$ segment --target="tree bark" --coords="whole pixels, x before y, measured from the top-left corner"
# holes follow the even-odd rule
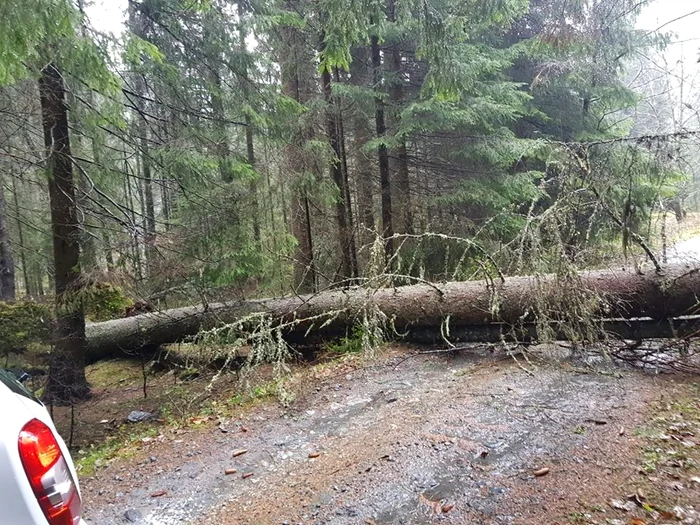
[[[311,212],[306,180],[302,180],[305,172],[311,171],[306,163],[303,147],[304,143],[312,138],[313,132],[309,124],[299,123],[293,132],[289,142],[283,149],[284,165],[292,181],[291,215],[292,233],[297,241],[294,258],[294,276],[295,286],[298,293],[308,293],[315,290],[317,283],[312,232]],[[292,26],[283,26],[280,30],[280,42],[279,57],[282,88],[283,94],[301,104],[308,101],[310,90],[308,83],[309,74],[308,67],[311,63],[309,50],[305,46],[305,37],[299,28]],[[298,0],[287,0],[286,5],[287,9],[293,12],[299,9]]]
[[[389,99],[391,110],[391,119],[394,130],[396,146],[389,152],[391,178],[393,182],[392,191],[395,196],[394,203],[398,217],[394,217],[394,229],[397,233],[408,234],[414,234],[412,205],[411,198],[411,188],[408,164],[408,158],[405,137],[397,134],[401,119],[400,115],[404,100],[404,81],[401,69],[402,58],[400,42],[392,42],[389,54],[390,58],[388,71]],[[394,0],[387,0],[387,14],[390,23],[396,24],[396,8]]]
[[[340,162],[343,186],[342,188],[346,209],[349,232],[349,245],[353,277],[359,276],[359,270],[356,241],[356,231],[352,203],[346,146],[345,131],[342,107],[342,100],[336,97],[335,104],[340,150]],[[338,85],[340,82],[340,76],[338,68],[334,68],[334,80]]]
[[[293,323],[283,329],[289,342],[305,342],[311,336],[329,337],[341,334],[359,322],[368,305],[373,305],[391,320],[396,331],[417,339],[425,333],[454,334],[453,338],[468,338],[470,334],[490,334],[487,340],[499,341],[502,333],[513,329],[508,337],[516,337],[519,333],[536,340],[541,323],[551,323],[554,333],[566,335],[567,309],[578,294],[594,294],[601,298],[597,307],[588,313],[591,325],[597,318],[616,319],[616,330],[625,325],[633,326],[620,334],[634,334],[634,323],[641,324],[640,318],[651,319],[638,334],[668,336],[664,323],[669,319],[696,314],[698,310],[696,293],[700,286],[700,268],[672,267],[662,277],[655,274],[639,275],[635,271],[616,270],[594,271],[579,274],[576,279],[563,282],[554,275],[509,277],[502,282],[484,281],[454,282],[379,289],[375,291],[359,288],[301,296],[182,308],[90,325],[88,329],[90,353],[95,357],[113,355],[116,349],[136,349],[144,345],[171,343],[196,335],[199,331],[239,320],[251,314],[266,314],[279,323]],[[542,304],[548,305],[550,315],[537,314]],[[619,319],[633,319],[632,324]],[[480,335],[476,340],[484,340],[485,335]]]
[[[34,296],[31,283],[26,253],[26,248],[24,238],[21,209],[19,204],[18,191],[16,183],[16,179],[13,175],[11,178],[13,199],[13,204],[14,204],[19,247],[20,260],[22,271],[22,276],[24,281],[25,295],[26,297],[30,298]]]
[[[376,175],[373,163],[364,149],[371,139],[372,132],[369,117],[358,107],[352,118],[353,144],[355,172],[355,178],[357,189],[357,205],[358,221],[362,223],[365,229],[371,231],[375,230],[374,207],[375,181]],[[371,86],[371,76],[369,72],[370,57],[369,48],[365,47],[353,48],[353,59],[350,66],[350,81],[354,86],[363,87]],[[365,243],[373,241],[367,235],[362,235],[364,229],[360,229],[360,237]]]
[[[143,207],[143,225],[145,233],[145,249],[147,272],[148,278],[153,278],[157,275],[156,264],[156,229],[154,199],[151,165],[150,151],[148,143],[147,130],[147,126],[145,120],[141,120],[142,125],[141,130],[140,147],[142,174],[141,180],[144,198]]]
[[[385,240],[385,253],[387,262],[393,258],[394,252],[393,234],[394,236],[390,175],[387,146],[382,142],[378,148],[378,159],[380,176],[382,219],[382,233]],[[371,55],[374,89],[380,91],[383,77],[379,41],[377,35],[371,35]],[[386,137],[386,128],[384,110],[384,102],[379,94],[375,99],[375,120],[377,137],[382,140]]]
[[[143,193],[142,206],[144,239],[147,277],[152,278],[157,274],[156,265],[156,227],[154,197],[152,177],[149,126],[145,111],[146,102],[142,97],[146,95],[146,83],[144,74],[136,71],[134,80],[136,95],[133,101],[133,105],[136,111],[136,129],[139,142],[138,146],[141,169],[140,189]],[[144,40],[148,40],[148,31],[144,13],[142,12],[143,4],[137,5],[133,2],[129,2],[129,26],[136,36]]]
[[[52,63],[42,69],[39,81],[39,88],[45,144],[47,151],[54,262],[54,275],[57,309],[54,336],[54,342],[45,399],[53,404],[69,404],[88,397],[90,392],[84,371],[86,351],[85,323],[80,295],[81,281],[79,240],[81,233],[80,223],[77,217],[77,205],[70,146],[69,131],[64,82],[60,72]]]
[[[341,162],[342,153],[337,115],[332,98],[331,72],[325,67],[321,73],[321,81],[326,109],[326,124],[329,142],[334,154],[335,158],[331,160],[330,167],[331,178],[338,190],[338,196],[335,204],[340,246],[342,272],[340,277],[346,281],[357,277],[357,262],[353,258],[353,251],[350,247],[354,244],[352,227],[349,222],[349,218],[347,196],[344,183]],[[323,52],[323,42],[320,50]]]
[[[15,299],[15,268],[7,218],[7,204],[5,198],[4,187],[2,179],[0,177],[0,298],[4,301],[13,302]]]
[[[251,98],[251,94],[249,72],[249,55],[246,42],[247,34],[246,26],[244,20],[246,13],[245,5],[242,0],[239,0],[237,5],[238,23],[238,31],[240,51],[242,58],[241,76],[243,96],[246,103],[250,106]],[[250,201],[252,210],[253,222],[253,234],[256,242],[259,246],[261,242],[260,212],[258,202],[258,181],[254,180],[249,183]],[[256,160],[253,125],[250,113],[251,109],[247,107],[244,113],[246,150],[248,164],[254,169],[256,168]]]

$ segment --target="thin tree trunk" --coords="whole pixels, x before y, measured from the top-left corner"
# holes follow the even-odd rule
[[[147,275],[150,279],[157,274],[156,265],[156,253],[155,249],[156,235],[156,229],[154,199],[150,153],[145,122],[142,121],[144,125],[142,127],[142,135],[140,141],[140,145],[142,176],[141,180],[144,199],[144,210],[145,250],[147,271]]]
[[[0,178],[0,300],[11,302],[15,300],[15,269],[11,243],[7,218],[7,204],[5,198],[4,186],[2,178]]]
[[[382,219],[382,233],[385,240],[385,250],[386,260],[390,261],[394,254],[393,234],[394,236],[391,190],[391,185],[387,147],[383,142],[378,145],[378,159],[380,176]],[[380,91],[383,77],[379,41],[376,35],[371,36],[371,54],[374,90]],[[377,138],[382,141],[386,138],[386,128],[384,110],[384,102],[378,94],[375,98],[375,119]]]
[[[293,182],[292,187],[291,212],[292,232],[297,241],[294,259],[295,286],[299,293],[307,293],[316,290],[316,275],[309,196],[302,178],[307,169],[303,151],[303,144],[313,136],[313,130],[302,123],[303,128],[296,129],[289,143],[283,150],[285,167]],[[309,92],[305,77],[308,67],[311,63],[309,50],[305,48],[304,36],[298,27],[286,26],[280,29],[280,58],[282,89],[283,94],[301,104],[307,101]],[[288,0],[286,4],[290,11],[298,10],[298,0]]]
[[[124,182],[124,191],[125,193],[133,231],[129,232],[130,238],[130,243],[132,255],[132,263],[135,275],[139,283],[143,280],[143,274],[141,260],[141,250],[138,242],[137,229],[137,223],[135,203],[133,192],[132,178],[130,172],[130,168],[126,157],[124,160],[124,168],[126,175]],[[137,165],[139,163],[137,156]]]
[[[170,194],[168,183],[168,181],[164,181],[160,184],[161,194],[161,198],[163,214],[163,220],[165,224],[165,230],[169,231],[171,226],[170,224],[172,213],[171,211]]]
[[[352,242],[353,233],[348,221],[348,216],[345,186],[342,173],[340,141],[337,118],[332,97],[331,72],[325,67],[320,75],[326,108],[326,124],[329,142],[335,156],[330,165],[331,178],[338,189],[339,194],[335,204],[340,246],[342,272],[341,276],[344,281],[356,277],[356,265],[353,261],[350,247]]]
[[[352,120],[354,160],[356,177],[358,220],[363,223],[364,228],[371,231],[375,230],[374,207],[375,169],[372,161],[364,149],[371,139],[372,132],[370,121],[360,108],[357,108]],[[353,85],[361,87],[368,87],[371,83],[371,77],[369,73],[370,53],[368,47],[361,47],[353,49],[353,59],[350,66],[350,80]],[[371,242],[369,236],[365,235],[363,240]]]
[[[150,149],[149,140],[149,128],[144,110],[146,103],[142,97],[146,94],[146,84],[143,74],[137,72],[135,76],[135,87],[136,95],[133,104],[136,110],[136,129],[139,142],[139,156],[141,167],[141,175],[140,184],[143,195],[142,204],[144,237],[146,265],[146,274],[149,278],[156,275],[155,245],[156,239],[156,230]],[[129,1],[129,26],[136,36],[144,40],[148,40],[147,22],[144,15],[141,11],[142,6]]]
[[[12,175],[11,180],[12,186],[13,200],[15,211],[17,230],[18,235],[20,260],[25,289],[25,294],[28,298],[34,296],[29,275],[29,271],[26,253],[26,249],[24,237],[21,213],[18,198],[18,194],[15,177]]]
[[[245,10],[243,2],[239,0],[237,5],[239,41],[240,51],[243,57],[243,64],[241,73],[242,79],[244,100],[249,106],[251,95],[249,74],[248,71],[248,54],[246,40],[247,34],[244,22]],[[260,222],[260,214],[258,202],[258,180],[250,181],[249,189],[252,211],[254,239],[259,246],[261,241]],[[254,170],[256,167],[256,162],[254,142],[254,132],[249,108],[244,113],[246,150],[248,163]]]
[[[211,100],[212,114],[214,118],[214,133],[215,149],[217,153],[219,164],[219,170],[221,179],[224,183],[228,183],[232,182],[234,178],[228,136],[228,131],[226,122],[222,94],[222,85],[220,75],[218,71],[218,64],[212,64],[209,69],[210,71],[210,81],[212,85],[211,92]]]
[[[397,233],[414,234],[412,205],[410,190],[411,185],[409,176],[408,159],[405,137],[397,136],[393,139],[399,143],[389,152],[392,181],[392,191],[395,195],[394,204],[399,214],[394,221],[394,228]],[[394,42],[389,53],[391,58],[388,78],[389,82],[389,98],[391,107],[392,123],[396,134],[400,123],[400,113],[404,100],[404,82],[401,70],[401,51],[399,42]],[[387,8],[389,22],[396,24],[395,0],[388,0]]]
[[[74,184],[64,83],[60,72],[52,63],[42,68],[39,85],[44,135],[48,158],[49,191],[53,240],[54,266],[54,277],[57,307],[53,350],[45,396],[48,401],[55,404],[70,404],[89,396],[90,391],[85,375],[86,338],[82,301],[80,297],[81,280],[80,261],[80,225],[77,217],[75,188]]]
[[[107,270],[111,272],[115,269],[115,262],[113,256],[111,242],[111,237],[108,230],[105,228],[102,232],[102,237],[104,246],[104,250],[105,260],[107,266]]]
[[[352,273],[355,277],[359,275],[358,261],[356,243],[356,232],[350,187],[350,183],[346,145],[344,119],[341,105],[341,101],[338,97],[335,101],[339,140],[340,152],[340,163],[342,176],[344,197],[348,223],[348,227],[350,232],[349,245],[352,269]],[[334,74],[334,79],[337,85],[340,83],[339,71],[335,67]]]

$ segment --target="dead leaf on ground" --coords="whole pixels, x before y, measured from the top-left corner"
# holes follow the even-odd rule
[[[646,525],[646,524],[643,519],[635,518],[630,521],[630,525]]]
[[[446,514],[447,513],[451,511],[454,507],[454,504],[444,504],[441,509],[442,513]]]

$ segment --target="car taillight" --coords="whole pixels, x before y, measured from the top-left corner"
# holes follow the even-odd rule
[[[46,518],[50,525],[76,525],[80,522],[81,501],[77,488],[59,445],[53,433],[49,427],[37,419],[33,419],[23,427],[19,435],[19,453],[26,474],[40,506]]]

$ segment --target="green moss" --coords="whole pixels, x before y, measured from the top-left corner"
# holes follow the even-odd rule
[[[76,468],[82,477],[92,476],[99,468],[107,466],[113,460],[119,458],[129,458],[134,456],[138,449],[138,443],[145,438],[154,437],[158,435],[159,429],[153,426],[140,428],[108,438],[105,442],[98,445],[93,445],[86,449],[79,450],[75,458]]]
[[[6,356],[11,353],[23,353],[31,343],[47,342],[50,338],[53,313],[50,306],[33,302],[19,302],[11,304],[0,302],[0,355]]]
[[[122,288],[108,283],[95,283],[85,288],[81,293],[86,316],[89,320],[96,321],[103,321],[123,317],[127,308],[134,303],[126,294]]]

